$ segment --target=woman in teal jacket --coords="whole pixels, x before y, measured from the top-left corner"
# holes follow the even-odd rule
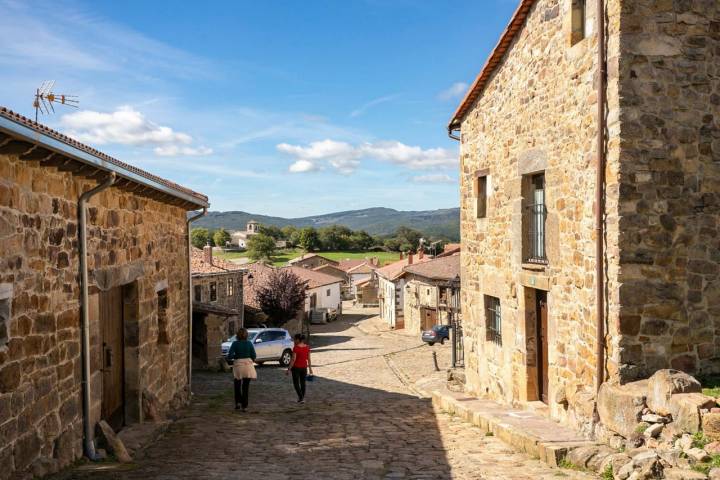
[[[248,339],[248,332],[245,328],[241,328],[237,333],[236,340],[232,343],[227,356],[228,362],[232,361],[233,368],[235,408],[236,410],[242,408],[242,412],[247,409],[249,396],[249,385],[251,379],[256,379],[257,375],[254,366],[254,361],[256,357],[256,353],[253,344]]]

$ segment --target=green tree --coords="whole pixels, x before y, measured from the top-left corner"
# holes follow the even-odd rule
[[[371,248],[375,244],[375,240],[368,234],[364,231],[354,231],[349,239],[350,247],[355,250],[367,250]]]
[[[246,243],[248,256],[253,260],[269,260],[276,250],[275,239],[267,235],[260,233],[249,237]]]
[[[290,270],[283,267],[283,269],[273,269],[264,282],[256,291],[256,299],[261,309],[269,318],[269,325],[277,327],[281,326],[296,316],[305,303],[307,284]]]
[[[198,248],[203,248],[207,243],[209,238],[209,234],[208,229],[204,228],[195,228],[191,230],[191,241],[192,245]]]
[[[300,239],[301,231],[296,229],[290,235],[288,239],[290,246],[298,246],[300,243]]]
[[[273,225],[267,225],[261,224],[258,228],[259,233],[261,233],[271,237],[277,240],[285,239],[284,238],[282,230],[278,227]]]
[[[353,232],[349,228],[339,225],[332,225],[327,227],[324,227],[318,230],[318,236],[322,249],[328,251],[335,251],[350,249],[350,238]]]
[[[291,225],[287,225],[281,229],[283,236],[283,238],[289,242],[291,242],[291,237],[297,232],[297,228],[295,226]]]
[[[223,247],[232,240],[231,234],[224,229],[225,228],[220,228],[214,232],[213,237],[212,237],[215,245]]]
[[[312,227],[306,227],[301,229],[299,235],[298,243],[305,251],[309,252],[317,250],[320,246],[320,243],[317,231]]]

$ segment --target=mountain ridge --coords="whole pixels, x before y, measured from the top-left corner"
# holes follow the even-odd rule
[[[333,225],[342,225],[355,230],[363,230],[372,235],[389,235],[393,233],[401,226],[409,227],[419,231],[428,236],[446,237],[450,240],[458,241],[459,237],[459,208],[451,208],[431,210],[402,211],[386,207],[374,207],[365,209],[340,211],[326,214],[294,218],[288,218],[256,214],[243,211],[211,211],[193,223],[193,227],[202,227],[210,229],[224,228],[228,230],[244,230],[248,221],[255,220],[261,223],[282,227],[290,225],[297,227],[304,227],[311,226],[317,228]]]

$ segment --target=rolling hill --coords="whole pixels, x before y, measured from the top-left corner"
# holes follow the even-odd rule
[[[363,230],[372,235],[388,235],[394,233],[398,227],[405,226],[418,230],[429,236],[442,236],[455,241],[459,239],[459,208],[443,209],[424,211],[400,211],[389,208],[376,207],[367,209],[339,212],[321,215],[297,218],[285,218],[254,214],[242,211],[210,212],[204,217],[193,223],[193,227],[204,227],[210,229],[224,228],[228,230],[244,230],[246,223],[250,220],[255,220],[261,223],[282,227],[288,225],[299,227],[311,226],[317,228],[335,224],[342,225],[354,230]]]

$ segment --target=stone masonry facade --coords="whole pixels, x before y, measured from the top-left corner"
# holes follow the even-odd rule
[[[77,198],[98,183],[30,160],[21,160],[15,155],[0,154],[0,300],[6,308],[7,337],[0,343],[0,477],[5,478],[30,470],[36,462],[51,462],[55,469],[69,464],[82,455],[81,348]],[[101,293],[122,285],[124,354],[124,415],[126,424],[144,421],[143,402],[150,400],[162,413],[187,401],[188,277],[185,209],[112,187],[92,198],[88,210],[88,261],[90,285],[92,425],[101,418],[103,385],[100,313]]]
[[[595,171],[597,159],[597,26],[594,0],[587,1],[583,39],[574,31],[573,0],[536,0],[520,30],[461,123],[461,198],[462,280],[467,388],[472,393],[516,404],[545,399],[552,418],[585,427],[593,420],[596,354],[595,269]],[[720,369],[720,282],[720,251],[717,237],[720,146],[719,109],[720,6],[713,0],[606,0],[607,61],[608,65],[605,212],[606,331],[606,379],[622,383],[651,375],[656,369],[676,367],[695,374]],[[540,174],[544,199],[544,262],[527,262],[533,216],[527,216]],[[498,299],[500,334],[489,337],[488,306]],[[547,336],[546,360],[539,353],[542,335]],[[547,310],[547,327],[540,326],[541,304]],[[544,367],[547,385],[541,385]]]

